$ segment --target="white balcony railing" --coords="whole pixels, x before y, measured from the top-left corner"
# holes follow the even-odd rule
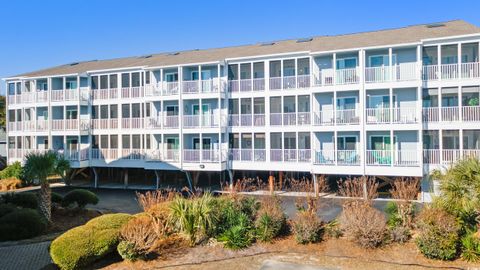
[[[184,115],[183,118],[183,127],[186,128],[196,128],[200,127],[200,115]]]
[[[133,118],[122,118],[122,128],[125,129],[139,129],[143,128],[143,118],[135,117]]]
[[[52,90],[51,93],[51,101],[56,102],[64,101],[64,91],[62,90]]]
[[[128,160],[140,160],[144,158],[143,151],[144,150],[138,149],[122,149],[121,152],[121,159]]]
[[[366,165],[375,166],[389,166],[393,164],[392,157],[393,159],[392,152],[393,151],[387,150],[366,150]]]
[[[36,125],[36,130],[39,131],[47,131],[49,126],[48,124],[48,120],[37,120]]]
[[[178,128],[179,126],[179,116],[177,115],[172,115],[168,116],[169,115],[165,116],[164,121],[163,127],[166,128]]]
[[[317,150],[315,151],[314,164],[319,165],[331,165],[335,164],[335,150]]]
[[[346,109],[342,110],[337,110],[335,111],[336,119],[335,123],[339,125],[359,124],[360,120],[359,114],[357,109]]]
[[[366,120],[367,124],[382,124],[389,123],[391,120],[391,113],[392,115],[390,108],[386,108],[381,107],[377,108],[367,108],[366,111]]]
[[[480,78],[480,62],[469,62],[471,63],[452,64],[430,65],[424,65],[422,69],[423,69],[422,79],[427,81],[430,80],[449,80],[461,78],[462,79],[469,79]]]
[[[270,161],[275,161],[273,162],[279,161],[283,161],[283,150],[281,149],[271,149],[270,152]]]
[[[358,68],[348,68],[346,69],[340,69],[336,70],[335,75],[335,84],[340,85],[351,84],[355,84],[359,83],[359,73]],[[331,75],[334,72],[330,72]]]
[[[182,93],[187,94],[199,93],[199,81],[197,80],[193,80],[195,81],[183,81],[182,84]]]
[[[461,78],[467,79],[480,78],[480,63],[478,62],[473,62],[469,63],[462,63],[461,66]]]
[[[253,125],[256,126],[265,126],[265,114],[254,114],[253,117]]]
[[[418,122],[417,111],[416,107],[412,106],[403,106],[401,107],[397,107],[392,109],[392,122],[395,123],[401,123],[405,124],[412,123],[416,123]]]

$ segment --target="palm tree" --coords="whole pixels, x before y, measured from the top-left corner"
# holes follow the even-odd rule
[[[51,193],[50,186],[48,182],[48,177],[54,175],[60,175],[63,179],[66,172],[70,167],[69,162],[55,152],[49,151],[42,153],[31,153],[26,156],[26,161],[24,167],[25,176],[29,179],[36,180],[40,183],[39,206],[41,212],[49,223],[51,220]]]

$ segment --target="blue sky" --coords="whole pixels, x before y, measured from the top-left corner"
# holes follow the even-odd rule
[[[220,47],[253,43],[264,41],[320,35],[330,35],[366,31],[398,27],[414,24],[461,19],[480,26],[480,1],[455,1],[451,2],[424,0],[370,1],[347,0],[337,1],[276,0],[272,1],[251,0],[209,1],[159,1],[139,0],[131,1],[109,0],[29,1],[15,0],[2,3],[0,21],[0,78],[61,64],[84,60],[103,59],[189,49]],[[0,93],[4,93],[4,85],[2,81]]]

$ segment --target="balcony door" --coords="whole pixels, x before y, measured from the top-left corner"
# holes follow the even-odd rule
[[[391,147],[391,139],[389,135],[375,135],[370,137],[371,150],[383,150],[388,151],[392,150]],[[394,150],[396,150],[396,136],[394,136]]]
[[[353,57],[349,58],[337,59],[336,68],[337,69],[347,69],[356,68],[357,64],[357,58]]]
[[[70,119],[69,120],[73,119],[77,119],[78,115],[78,114],[77,110],[73,109],[67,109],[66,112],[66,119]]]
[[[177,116],[179,113],[178,105],[167,105],[166,108],[166,115],[169,116]]]
[[[388,66],[389,64],[389,55],[387,54],[385,55],[375,55],[369,56],[369,66],[372,67],[377,67]],[[397,61],[397,59],[396,54],[392,54],[392,65],[396,65]]]
[[[357,98],[355,97],[340,97],[342,98],[337,98],[337,110],[351,110],[356,109],[357,102]]]
[[[165,81],[168,82],[177,82],[178,80],[178,73],[174,72],[176,73],[171,72],[173,73],[166,73],[165,76]]]
[[[212,150],[211,138],[210,137],[206,137],[202,138],[202,146],[203,148],[200,147],[200,138],[196,137],[194,138],[193,139],[193,149],[196,150],[201,150],[199,149],[208,150]]]

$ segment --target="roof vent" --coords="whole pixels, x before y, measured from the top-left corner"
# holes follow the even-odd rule
[[[173,56],[181,54],[178,52],[173,52],[171,53],[166,54],[172,56]]]
[[[137,57],[139,58],[150,58],[153,56],[151,55],[144,55],[142,56]]]
[[[309,37],[311,38],[302,38],[297,40],[296,42],[299,43],[309,42],[313,40],[313,38]]]
[[[265,43],[261,43],[260,46],[271,46],[275,44],[275,42],[263,42]]]
[[[68,65],[73,66],[77,65],[80,63],[78,62],[73,62],[75,63],[71,63]]]
[[[428,28],[434,28],[443,27],[446,25],[442,23],[435,23],[433,24],[429,24],[425,26]]]

